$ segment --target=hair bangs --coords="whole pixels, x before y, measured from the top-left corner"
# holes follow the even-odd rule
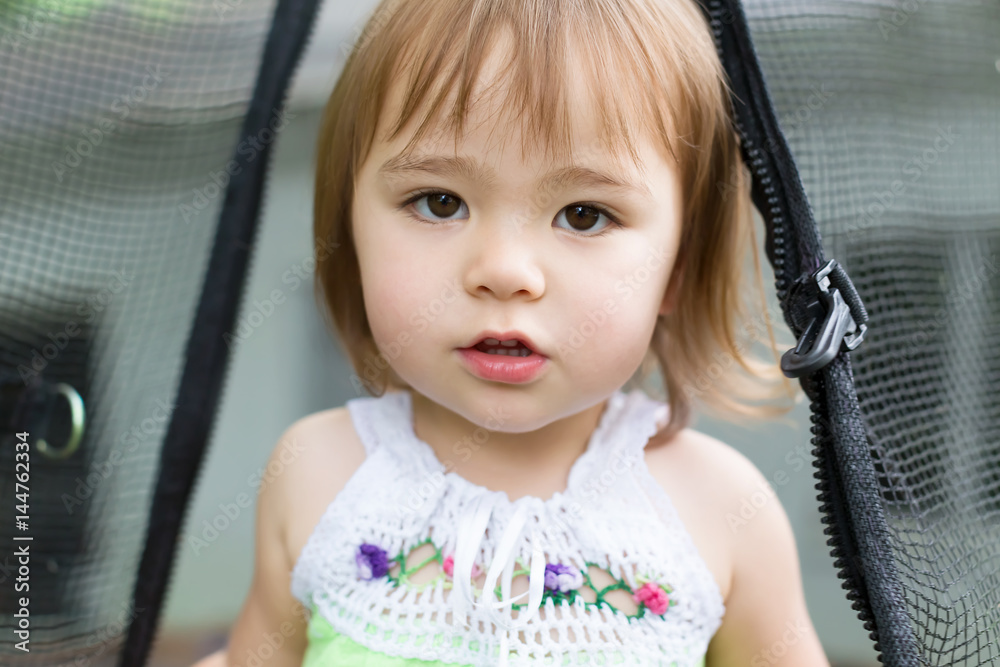
[[[391,85],[400,85],[396,117],[382,119],[386,124],[381,141],[394,141],[411,122],[417,124],[402,153],[409,154],[427,137],[453,136],[456,146],[463,136],[471,105],[487,103],[500,112],[490,120],[491,132],[505,141],[520,128],[522,160],[531,151],[542,149],[547,160],[554,164],[567,156],[612,155],[616,160],[626,155],[640,168],[637,144],[640,137],[649,137],[677,164],[684,164],[684,137],[694,133],[689,121],[700,112],[685,108],[681,101],[695,99],[685,93],[695,82],[683,80],[686,64],[679,40],[663,40],[643,18],[652,9],[628,3],[578,2],[486,0],[482,2],[402,3],[386,27],[385,45],[404,44],[371,58],[380,64],[381,75],[369,78],[375,86],[374,96],[383,102],[389,98]],[[584,137],[573,137],[571,118],[573,103],[595,105],[598,127]],[[497,77],[481,82],[484,65],[494,56],[503,64]],[[433,32],[412,27],[436,25]],[[363,162],[371,146],[369,142],[359,160]],[[668,20],[683,23],[673,15]]]

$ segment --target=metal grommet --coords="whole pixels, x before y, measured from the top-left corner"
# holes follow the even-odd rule
[[[39,452],[51,459],[64,459],[73,454],[78,449],[84,431],[85,415],[84,403],[78,392],[70,385],[66,383],[57,383],[55,388],[57,392],[65,397],[69,405],[71,414],[72,428],[69,438],[65,446],[61,449],[53,448],[42,438],[38,439],[37,446]]]

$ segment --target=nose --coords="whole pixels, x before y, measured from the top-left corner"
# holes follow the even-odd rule
[[[468,292],[476,297],[488,295],[500,300],[506,300],[517,297],[531,300],[539,298],[545,291],[545,276],[539,261],[538,244],[533,244],[532,235],[521,227],[513,218],[502,219],[495,218],[490,220],[483,220],[471,230],[469,244],[470,251],[466,260],[465,287]]]

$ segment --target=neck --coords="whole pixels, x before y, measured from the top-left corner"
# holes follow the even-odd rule
[[[603,401],[578,413],[551,422],[533,431],[518,433],[488,430],[441,406],[411,389],[414,421],[413,428],[418,438],[428,444],[448,472],[454,472],[472,482],[496,491],[506,491],[512,501],[521,495],[533,495],[546,499],[555,491],[565,490],[569,471],[576,460],[583,454],[607,404]]]

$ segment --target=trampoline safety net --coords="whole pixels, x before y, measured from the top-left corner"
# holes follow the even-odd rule
[[[196,466],[178,475],[163,466],[170,429],[192,429],[203,423],[183,387],[196,352],[212,346],[191,344],[199,329],[218,338],[221,331],[195,324],[210,295],[235,307],[240,298],[240,281],[223,281],[210,272],[214,251],[248,245],[215,242],[230,182],[259,170],[283,124],[280,96],[262,114],[272,122],[250,137],[243,134],[277,7],[269,0],[17,0],[0,3],[0,462],[0,545],[0,665],[142,665],[163,598],[160,593],[174,549],[170,527],[178,524]],[[17,562],[13,545],[30,545],[30,654],[14,647],[20,596],[14,590]],[[22,431],[30,445],[30,515],[17,524],[14,465]],[[173,442],[179,455],[196,464],[206,437],[186,437]],[[213,391],[223,373],[206,362],[201,385]],[[183,499],[159,510],[155,495]],[[139,580],[143,561],[158,574]],[[143,629],[128,652],[124,647],[138,627]],[[135,597],[142,588],[151,604]]]
[[[866,341],[850,354],[856,390],[888,531],[891,559],[912,631],[914,654],[882,656],[886,665],[1000,665],[1000,3],[968,1],[833,1],[749,0],[742,5],[774,109],[822,237],[824,254],[844,266],[868,311]],[[858,572],[863,564],[840,561],[838,569]],[[818,444],[829,434],[821,422],[814,427]]]

